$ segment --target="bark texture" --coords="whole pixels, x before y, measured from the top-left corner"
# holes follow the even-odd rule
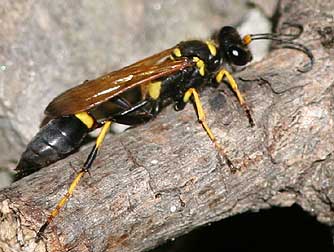
[[[197,123],[195,113],[190,105],[182,112],[175,112],[169,107],[152,122],[115,136],[108,137],[96,161],[90,176],[86,176],[65,208],[47,231],[45,239],[36,244],[33,237],[49,212],[64,193],[74,174],[69,164],[79,167],[90,149],[84,150],[70,157],[17,182],[0,192],[0,247],[5,251],[142,251],[153,247],[166,240],[188,232],[196,227],[240,213],[278,206],[288,206],[297,203],[323,223],[334,224],[334,82],[334,38],[333,15],[334,4],[332,0],[320,1],[311,0],[289,1],[285,0],[280,3],[278,12],[281,16],[278,23],[278,27],[285,22],[302,24],[305,30],[299,41],[312,49],[315,59],[315,65],[311,71],[304,73],[298,71],[308,59],[299,51],[286,49],[275,50],[264,60],[239,73],[236,78],[252,111],[256,126],[250,127],[246,117],[232,92],[222,85],[220,90],[207,90],[201,95],[209,124],[226,150],[233,163],[241,169],[234,175],[214,148],[205,133]]]

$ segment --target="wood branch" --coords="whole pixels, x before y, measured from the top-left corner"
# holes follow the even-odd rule
[[[222,85],[222,91],[208,89],[201,95],[209,124],[231,159],[241,170],[233,175],[196,120],[193,108],[189,105],[183,112],[175,112],[170,106],[153,121],[147,124],[107,138],[90,174],[86,176],[65,208],[46,232],[46,237],[37,244],[33,240],[36,232],[46,219],[49,212],[65,192],[75,173],[71,167],[79,167],[89,152],[89,148],[21,180],[0,192],[0,247],[5,251],[143,251],[207,223],[217,221],[239,213],[278,206],[288,206],[297,203],[324,223],[334,224],[334,124],[333,118],[334,78],[333,25],[328,23],[327,11],[334,8],[334,1],[281,1],[280,9],[281,17],[279,22],[302,23],[305,31],[299,41],[311,48],[316,60],[313,70],[304,74],[296,70],[309,59],[298,51],[286,49],[275,50],[264,60],[239,73],[236,78],[246,97],[256,123],[255,127],[250,127],[245,115],[232,92]]]

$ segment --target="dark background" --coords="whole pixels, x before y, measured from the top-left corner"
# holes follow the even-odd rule
[[[150,252],[186,252],[205,251],[216,252],[220,251],[233,252],[256,252],[279,251],[314,251],[329,252],[334,250],[330,227],[316,221],[316,219],[305,212],[297,204],[289,208],[280,208],[276,207],[269,210],[262,210],[257,213],[247,213],[234,216],[229,218],[195,230],[187,234],[172,241],[168,241],[160,247]]]

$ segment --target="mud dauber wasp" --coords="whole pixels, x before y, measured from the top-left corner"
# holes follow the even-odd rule
[[[311,70],[314,60],[311,51],[303,45],[292,41],[302,33],[302,27],[298,25],[291,25],[300,29],[298,35],[268,33],[247,35],[242,38],[234,27],[227,26],[223,27],[213,36],[212,40],[205,41],[197,40],[184,41],[175,46],[119,70],[109,73],[94,80],[86,81],[80,85],[66,91],[57,97],[46,107],[45,114],[51,119],[37,134],[28,145],[19,162],[17,168],[19,177],[25,176],[39,169],[66,157],[77,150],[89,132],[101,127],[101,131],[97,138],[94,146],[81,169],[72,182],[67,192],[60,201],[37,233],[36,240],[39,240],[47,227],[58,214],[60,210],[72,195],[75,188],[85,173],[89,171],[105,137],[110,127],[113,122],[134,126],[148,121],[155,117],[166,105],[172,103],[177,111],[182,110],[190,100],[193,103],[200,123],[215,146],[225,159],[230,168],[234,169],[233,164],[225,153],[205,120],[205,114],[199,96],[199,92],[204,86],[219,84],[226,78],[231,88],[235,93],[249,120],[250,124],[254,124],[248,107],[234,79],[226,67],[227,65],[244,66],[252,60],[252,55],[248,47],[252,40],[275,40],[284,47],[300,50],[310,58],[308,66],[298,70],[304,72]],[[108,104],[108,112],[102,116],[98,116],[100,109]]]

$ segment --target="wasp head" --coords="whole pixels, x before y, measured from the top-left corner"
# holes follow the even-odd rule
[[[225,62],[239,66],[245,65],[252,60],[252,55],[248,47],[249,43],[255,40],[271,40],[277,42],[281,48],[288,48],[300,51],[304,53],[309,59],[309,63],[305,64],[303,68],[298,68],[298,71],[303,72],[307,72],[311,70],[313,66],[314,62],[314,57],[310,49],[304,45],[293,41],[301,35],[303,31],[303,25],[286,23],[284,24],[289,28],[293,28],[297,29],[297,33],[267,33],[249,34],[241,38],[239,34],[235,28],[228,26],[223,27],[216,36],[216,41],[219,45],[222,57]]]
[[[216,39],[219,45],[220,51],[224,59],[227,63],[239,66],[245,65],[251,61],[253,57],[248,47],[247,39],[242,39],[236,29],[230,26],[224,26],[219,32]]]

